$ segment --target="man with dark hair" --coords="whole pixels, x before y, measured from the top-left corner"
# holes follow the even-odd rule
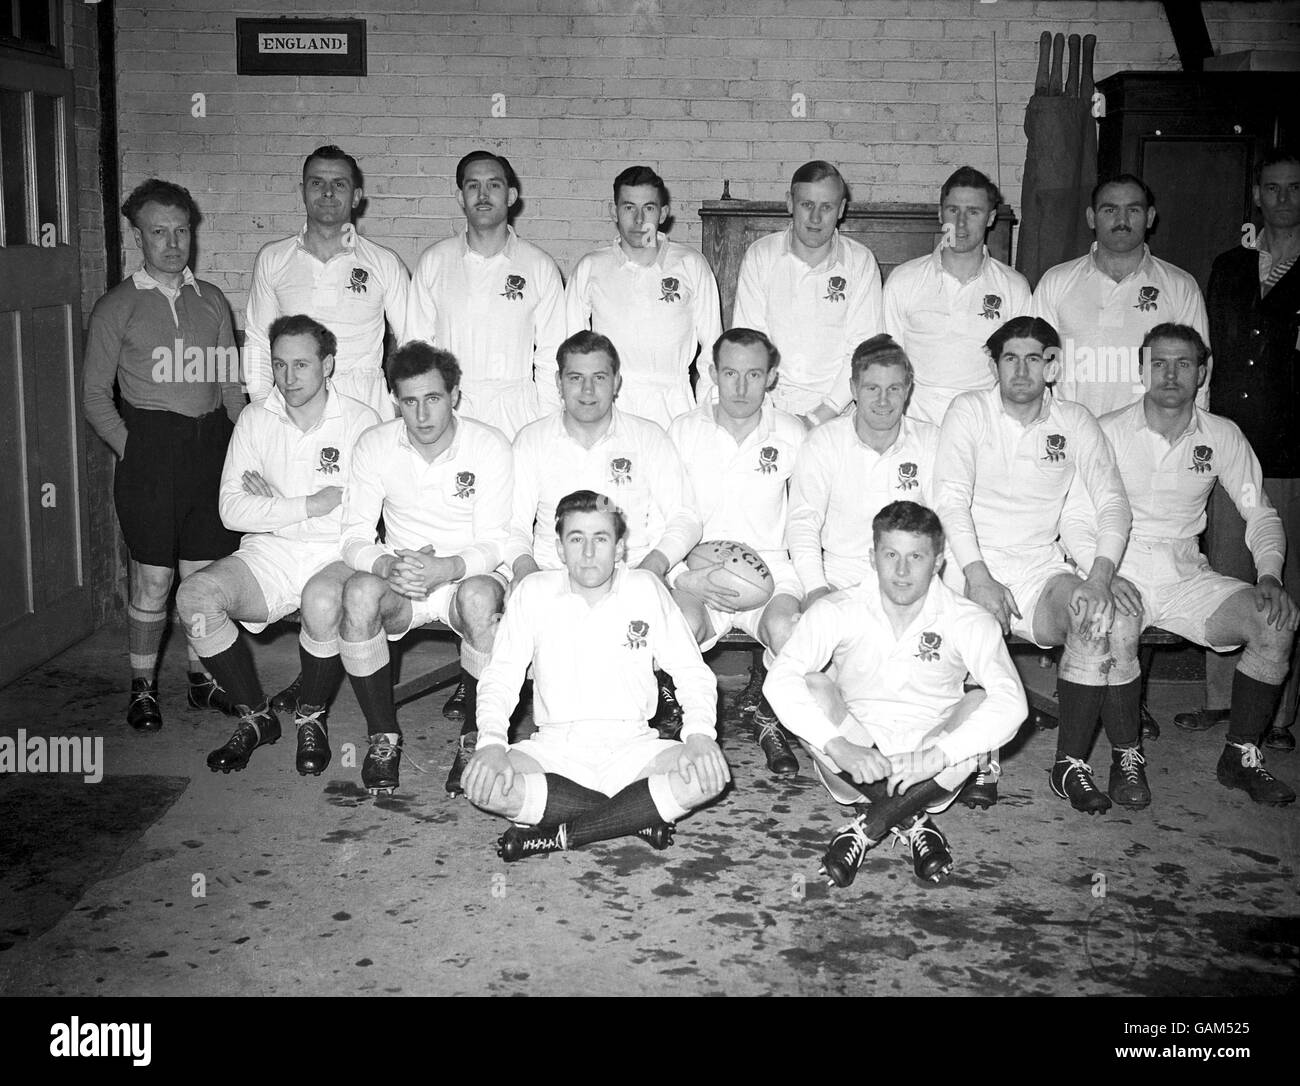
[[[1065,343],[1056,392],[1063,399],[1078,401],[1097,416],[1128,405],[1142,397],[1139,344],[1146,332],[1159,323],[1188,323],[1204,336],[1208,333],[1205,306],[1195,280],[1190,274],[1152,255],[1144,241],[1156,218],[1155,200],[1145,183],[1129,173],[1098,181],[1085,217],[1096,238],[1089,254],[1047,269],[1034,291],[1029,312],[1050,322]],[[1208,406],[1204,390],[1198,406]]]
[[[402,342],[410,278],[400,258],[391,250],[359,235],[351,219],[364,198],[361,175],[355,159],[333,144],[316,148],[304,161],[300,191],[306,211],[306,223],[296,235],[264,245],[257,254],[246,308],[244,366],[251,401],[258,404],[270,393],[273,383],[268,330],[273,320],[284,314],[304,314],[328,323],[340,340],[331,383],[337,391],[369,405],[385,420],[394,414],[382,371],[386,316],[398,343]]]
[[[392,352],[385,369],[402,417],[369,429],[356,443],[343,511],[342,558],[355,571],[342,586],[333,576],[314,577],[303,592],[303,611],[314,611],[325,634],[309,650],[318,661],[310,676],[305,670],[299,701],[314,705],[327,689],[335,655],[340,658],[367,722],[369,747],[362,769],[362,784],[373,793],[398,787],[402,737],[394,706],[388,641],[398,641],[411,630],[438,620],[461,635],[461,665],[467,675],[476,679],[487,661],[504,600],[505,580],[498,570],[508,531],[513,468],[510,446],[498,429],[458,414],[460,367],[451,353],[414,340]],[[382,514],[385,527],[385,542],[376,542],[375,526]]]
[[[984,345],[991,327],[1028,311],[1031,293],[1027,280],[1018,271],[990,256],[984,238],[996,219],[1000,195],[996,185],[982,172],[965,165],[948,177],[941,190],[938,212],[944,235],[932,253],[897,265],[886,280],[883,297],[885,328],[907,352],[917,373],[908,408],[909,417],[940,424],[949,403],[958,392],[993,388]]]
[[[193,229],[199,214],[186,188],[151,178],[134,189],[121,208],[143,257],[141,268],[98,300],[90,317],[85,353],[82,406],[88,422],[119,458],[114,481],[115,507],[130,556],[127,622],[132,683],[126,722],[139,731],[157,731],[162,725],[156,676],[159,647],[167,625],[168,599],[178,563],[182,578],[236,549],[239,536],[221,524],[217,493],[233,422],[245,403],[240,387],[238,358],[228,302],[215,284],[196,279],[189,266]],[[190,650],[188,702],[192,708],[216,708],[232,714],[235,707]],[[116,381],[120,394],[120,413],[112,395]]]
[[[465,232],[431,245],[420,258],[413,280],[405,329],[407,339],[421,339],[450,351],[462,362],[462,415],[494,425],[511,438],[522,426],[559,405],[553,392],[554,352],[564,336],[563,282],[554,261],[538,247],[519,238],[509,223],[509,214],[519,197],[518,179],[504,157],[480,149],[464,156],[456,168],[457,202],[465,216]]]
[[[1137,809],[1151,802],[1141,755],[1139,714],[1140,682],[1137,648],[1141,630],[1141,601],[1133,586],[1114,574],[1128,538],[1131,514],[1113,451],[1093,416],[1081,405],[1053,397],[1046,387],[1058,377],[1060,340],[1055,329],[1039,317],[1017,317],[998,328],[987,344],[998,385],[993,390],[962,393],[953,400],[941,427],[936,462],[936,504],[955,560],[946,575],[949,584],[992,613],[1004,630],[1044,648],[1063,645],[1058,684],[1060,708],[1057,757],[1049,778],[1052,790],[1077,810],[1095,814],[1116,803]],[[1095,511],[1097,550],[1085,577],[1066,561],[1058,540],[1062,511],[1072,490],[1083,487]],[[1100,716],[1114,750],[1108,797],[1096,788],[1087,760]],[[995,787],[998,771],[995,752],[986,769]]]
[[[566,289],[566,327],[569,334],[589,328],[608,337],[618,346],[622,360],[621,408],[667,427],[674,417],[692,409],[697,402],[689,380],[689,368],[698,353],[709,348],[721,332],[718,288],[711,267],[699,251],[666,237],[658,228],[670,217],[669,195],[662,179],[648,166],[631,166],[616,177],[611,212],[619,235],[612,244],[584,255],[574,268]],[[701,371],[701,395],[707,383]],[[699,369],[707,368],[702,354]]]
[[[996,622],[983,608],[959,596],[936,575],[945,544],[939,519],[934,511],[906,500],[888,504],[872,519],[872,574],[856,586],[821,599],[805,612],[768,675],[764,691],[787,727],[797,735],[812,758],[818,777],[838,804],[857,808],[857,817],[835,834],[823,859],[823,872],[835,886],[850,885],[868,851],[891,833],[908,843],[917,879],[938,882],[953,866],[947,838],[927,817],[951,805],[961,785],[975,769],[979,753],[1009,741],[1027,712],[1024,692]],[[967,674],[983,689],[963,693]]]
[[[1194,407],[1196,393],[1205,380],[1209,350],[1198,332],[1186,325],[1162,324],[1152,329],[1142,344],[1148,389],[1140,402],[1102,417],[1101,428],[1111,442],[1132,509],[1132,533],[1118,572],[1141,594],[1145,621],[1219,652],[1246,644],[1233,679],[1228,738],[1216,771],[1224,787],[1243,789],[1257,804],[1282,805],[1295,801],[1295,791],[1265,770],[1259,745],[1282,690],[1300,613],[1280,582],[1287,541],[1280,520],[1263,490],[1263,472],[1250,446],[1235,423]],[[1205,526],[1206,503],[1217,481],[1245,520],[1244,537],[1260,576],[1251,584],[1214,571],[1200,551],[1197,537]],[[1089,501],[1067,504],[1060,534],[1076,560],[1086,564],[1095,549],[1094,515]]]
[[[775,406],[801,417],[809,429],[837,416],[850,401],[850,361],[855,346],[883,329],[881,274],[874,257],[868,248],[838,232],[837,226],[848,206],[848,188],[837,168],[819,159],[801,166],[793,176],[786,203],[793,220],[789,229],[762,237],[750,246],[740,267],[731,326],[755,328],[769,335],[782,353],[781,376],[771,394]]]
[[[766,393],[777,378],[780,357],[777,348],[763,333],[736,327],[720,335],[712,347],[711,390],[701,406],[675,419],[668,432],[684,463],[702,522],[702,539],[739,541],[762,558],[772,576],[775,588],[768,603],[748,611],[737,610],[733,595],[717,587],[711,579],[719,564],[692,571],[676,566],[670,578],[674,595],[704,652],[731,628],[739,628],[764,645],[768,665],[781,648],[799,617],[803,591],[786,544],[788,484],[806,433],[798,419],[772,405]],[[753,712],[753,737],[765,754],[769,770],[779,776],[794,776],[799,766],[776,718],[760,694]]]
[[[335,390],[331,378],[338,342],[331,331],[305,314],[277,317],[269,330],[275,386],[266,398],[242,411],[227,452],[220,490],[220,511],[227,528],[246,533],[235,553],[185,577],[177,592],[177,607],[192,648],[238,706],[241,720],[229,741],[207,757],[211,770],[242,770],[257,747],[277,741],[280,734],[279,718],[263,693],[246,643],[238,637],[237,621],[255,633],[300,607],[305,584],[314,576],[333,578],[340,586],[351,571],[341,561],[340,539],[343,497],[356,440],[380,419],[370,407]],[[324,697],[309,691],[318,700],[295,706],[298,773],[320,775],[330,760]],[[317,630],[312,617],[305,612],[299,643],[305,672],[315,662],[308,651]]]
[[[1263,490],[1280,515],[1289,542],[1282,580],[1293,599],[1300,591],[1300,379],[1300,183],[1300,153],[1284,147],[1267,152],[1256,166],[1253,195],[1264,224],[1258,231],[1243,229],[1242,245],[1216,257],[1206,292],[1214,368],[1209,384],[1214,411],[1238,424],[1258,457],[1264,474]],[[1244,524],[1223,488],[1214,489],[1206,541],[1208,558],[1218,571],[1250,582],[1257,573],[1243,539]],[[1195,731],[1227,720],[1235,656],[1207,656],[1206,709],[1177,716],[1174,723]],[[1274,718],[1262,741],[1264,746],[1284,751],[1296,749],[1292,732],[1300,703],[1300,644],[1292,649],[1289,674]]]
[[[716,680],[703,661],[687,624],[658,578],[645,570],[625,568],[627,521],[608,496],[583,489],[563,496],[555,505],[555,550],[564,566],[539,572],[515,588],[479,689],[479,745],[464,773],[464,791],[471,802],[514,823],[498,840],[498,854],[507,862],[630,835],[642,835],[656,848],[668,847],[675,821],[720,794],[731,776],[715,738]],[[663,740],[647,723],[656,703],[655,664],[667,669],[676,681],[685,715],[681,739]],[[536,736],[507,747],[508,722],[528,666],[534,669]]]

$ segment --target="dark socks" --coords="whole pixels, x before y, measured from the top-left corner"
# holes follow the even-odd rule
[[[538,825],[544,827],[554,827],[568,822],[589,811],[610,801],[610,797],[598,791],[584,787],[569,779],[558,774],[546,773],[545,777],[547,788],[547,799],[544,813]]]
[[[460,734],[463,736],[477,731],[476,708],[477,686],[477,679],[462,670],[460,680],[465,689],[463,722]]]
[[[1249,743],[1257,746],[1272,718],[1283,684],[1267,684],[1246,675],[1239,668],[1234,671],[1231,695],[1231,713],[1227,741],[1240,744]]]
[[[237,637],[230,647],[211,657],[202,658],[201,662],[236,704],[256,708],[265,698],[254,667],[251,655],[242,638]]]
[[[1140,735],[1140,712],[1142,679],[1138,678],[1126,684],[1106,687],[1101,708],[1101,718],[1104,729],[1113,748],[1131,748],[1139,745]]]
[[[568,848],[578,848],[594,842],[632,835],[664,821],[650,795],[648,780],[642,779],[632,783],[604,803],[580,815],[568,824]]]
[[[949,791],[932,779],[917,783],[901,794],[889,795],[885,781],[879,781],[868,784],[857,783],[848,773],[840,773],[839,776],[870,800],[870,807],[864,825],[864,832],[874,841],[880,841],[895,827],[911,821],[912,817],[925,811],[927,807],[941,800]]]
[[[328,703],[336,689],[343,671],[342,664],[339,656],[319,657],[310,654],[300,644],[299,649],[301,681],[298,697],[298,704],[315,707],[323,706]]]
[[[367,734],[390,733],[401,734],[397,722],[392,690],[391,663],[387,663],[377,671],[367,676],[349,675],[353,690],[367,722]]]
[[[1079,684],[1061,679],[1058,683],[1059,708],[1060,712],[1057,751],[1057,759],[1067,756],[1086,760],[1093,744],[1097,724],[1108,687]]]

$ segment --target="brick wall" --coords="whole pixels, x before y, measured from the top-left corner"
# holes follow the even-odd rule
[[[726,177],[736,198],[780,199],[794,167],[815,156],[840,163],[859,201],[929,201],[953,167],[968,162],[996,176],[993,41],[996,34],[1001,182],[1016,207],[1024,158],[1023,118],[1036,67],[1040,31],[1096,33],[1098,79],[1122,69],[1178,69],[1175,47],[1160,4],[1153,2],[996,0],[370,0],[368,78],[235,76],[235,17],[332,13],[305,0],[214,6],[210,0],[172,0],[167,9],[141,0],[118,0],[119,99],[124,192],[151,173],[178,180],[193,191],[205,214],[199,270],[225,288],[240,320],[254,255],[260,244],[297,230],[303,219],[296,184],[303,155],[320,142],[338,142],[362,161],[370,205],[360,229],[395,248],[411,267],[423,248],[461,222],[449,177],[460,154],[479,145],[501,149],[521,175],[526,206],[516,228],[552,253],[566,273],[584,251],[609,239],[606,204],[613,175],[633,161],[659,168],[673,192],[679,240],[699,244],[699,203],[719,196]],[[1300,42],[1296,3],[1203,3],[1211,38],[1220,51]],[[206,95],[206,117],[191,116],[195,93]],[[504,117],[491,117],[493,95],[504,95]],[[806,117],[791,115],[797,93],[806,97]]]

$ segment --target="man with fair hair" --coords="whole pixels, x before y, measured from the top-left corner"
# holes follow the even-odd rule
[[[771,395],[775,406],[798,416],[811,428],[837,416],[850,401],[850,362],[855,346],[884,328],[880,271],[871,250],[837,231],[848,205],[848,186],[834,165],[818,160],[803,164],[794,174],[786,200],[793,221],[788,229],[761,237],[750,246],[741,264],[731,326],[751,328],[768,334],[782,354],[781,376]]]

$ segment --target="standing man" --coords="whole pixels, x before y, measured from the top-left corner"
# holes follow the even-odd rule
[[[793,416],[772,406],[766,394],[777,378],[780,355],[764,333],[733,327],[718,338],[712,349],[711,391],[700,407],[675,419],[668,432],[684,463],[702,522],[702,539],[740,541],[762,559],[774,579],[773,597],[763,606],[742,613],[709,579],[716,566],[688,572],[683,566],[674,571],[673,594],[704,652],[731,628],[739,628],[764,646],[763,661],[769,665],[780,651],[799,617],[803,592],[786,545],[788,483],[806,434],[803,425]],[[795,776],[799,766],[776,717],[761,695],[753,711],[753,737],[764,753],[769,770],[777,776]]]
[[[288,314],[305,314],[328,324],[339,342],[331,384],[339,392],[369,405],[383,420],[394,416],[382,369],[386,316],[397,343],[402,343],[410,277],[397,254],[359,235],[351,219],[364,197],[361,174],[355,159],[334,145],[314,149],[304,163],[300,188],[308,221],[296,235],[263,246],[257,255],[246,309],[244,361],[250,400],[258,404],[272,391],[273,378],[268,329],[276,318]]]
[[[539,248],[517,237],[507,218],[519,195],[512,169],[504,158],[483,149],[463,156],[456,168],[457,201],[467,220],[464,232],[428,247],[420,259],[413,279],[405,326],[405,338],[423,340],[454,353],[462,368],[462,415],[493,425],[511,439],[522,426],[559,406],[553,390],[554,352],[564,338],[563,282],[554,261]]]
[[[850,363],[855,346],[884,329],[880,270],[870,249],[840,234],[837,227],[848,206],[848,187],[836,167],[820,159],[802,165],[793,176],[786,204],[793,218],[790,228],[756,240],[745,254],[738,277],[732,326],[753,328],[770,336],[782,354],[781,376],[772,394],[775,406],[801,417],[809,429],[838,415],[850,401]]]
[[[1262,463],[1264,492],[1281,517],[1289,543],[1282,580],[1293,599],[1300,591],[1300,370],[1300,153],[1281,147],[1266,154],[1256,169],[1254,199],[1264,221],[1253,248],[1244,244],[1217,257],[1207,289],[1213,366],[1210,390],[1215,412],[1237,423]],[[1217,571],[1251,582],[1256,574],[1243,538],[1244,525],[1229,496],[1217,487],[1212,498],[1207,539],[1207,554]],[[1180,726],[1199,730],[1227,720],[1234,657],[1207,656],[1207,709],[1174,718]],[[1293,647],[1288,677],[1274,718],[1263,738],[1263,746],[1284,751],[1295,750],[1294,727],[1300,695],[1300,647]]]
[[[1168,322],[1192,325],[1203,337],[1208,335],[1205,306],[1195,279],[1186,272],[1152,255],[1144,240],[1156,217],[1155,198],[1142,180],[1129,173],[1096,184],[1085,217],[1096,236],[1089,254],[1047,269],[1031,299],[1030,313],[1054,326],[1065,345],[1056,392],[1059,397],[1081,403],[1097,417],[1140,399],[1144,391],[1140,372],[1140,344],[1151,327]],[[1198,404],[1204,409],[1208,403],[1203,389]]]
[[[620,352],[622,363],[621,409],[668,427],[673,418],[693,408],[697,401],[688,376],[691,363],[700,354],[700,392],[705,392],[705,355],[721,332],[718,287],[711,267],[700,252],[668,238],[657,229],[670,215],[669,193],[662,179],[648,166],[630,166],[616,177],[611,212],[619,235],[611,245],[585,255],[575,267],[565,292],[567,334],[589,329],[608,336]]]
[[[188,265],[198,210],[186,188],[153,178],[138,186],[121,206],[142,256],[141,268],[98,300],[91,315],[85,354],[83,409],[89,424],[119,457],[114,480],[115,507],[129,553],[128,637],[132,680],[127,722],[139,731],[157,731],[162,725],[156,676],[159,647],[167,624],[167,602],[178,564],[182,578],[236,549],[240,538],[221,523],[217,495],[228,442],[243,401],[229,304],[213,283],[197,280]],[[233,712],[234,706],[200,664],[191,647],[188,698],[190,706]],[[121,413],[112,400],[115,380],[120,390]]]
[[[1031,293],[1026,277],[990,255],[984,240],[994,222],[1001,197],[996,185],[982,172],[964,165],[947,178],[940,192],[939,215],[944,237],[932,253],[896,266],[885,283],[883,297],[885,327],[911,359],[916,375],[908,410],[909,417],[939,425],[950,401],[962,391],[986,390],[995,386],[984,347],[990,331],[1010,318],[1028,313]]]

